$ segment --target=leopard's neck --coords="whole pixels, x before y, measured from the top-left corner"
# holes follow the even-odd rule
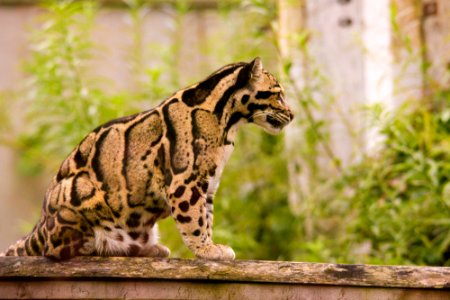
[[[233,145],[236,134],[238,129],[241,124],[245,123],[245,116],[237,110],[241,102],[239,100],[243,95],[239,94],[240,90],[248,81],[247,73],[248,75],[247,64],[243,63],[238,63],[226,66],[216,72],[203,81],[180,91],[171,98],[166,101],[169,102],[175,98],[180,98],[187,106],[191,108],[193,114],[197,110],[202,110],[211,113],[217,120],[218,126],[221,130],[220,135],[220,140],[223,145]]]

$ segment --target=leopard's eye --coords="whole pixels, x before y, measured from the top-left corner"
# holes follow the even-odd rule
[[[282,94],[280,93],[278,93],[277,97],[277,101],[282,104],[284,104],[284,98]]]

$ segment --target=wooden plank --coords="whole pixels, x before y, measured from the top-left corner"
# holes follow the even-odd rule
[[[246,261],[242,260],[230,261],[189,260],[175,259],[131,258],[78,257],[64,262],[53,261],[43,257],[0,257],[0,281],[16,279],[88,279],[92,280],[105,278],[114,279],[147,279],[170,280],[208,280],[213,281],[277,283],[356,286],[377,287],[422,288],[431,289],[450,289],[450,267],[385,266],[365,265],[350,265],[315,263],[264,261]]]
[[[6,299],[36,298],[41,299],[240,299],[300,299],[304,300],[311,299],[338,299],[342,300],[351,299],[368,299],[381,300],[385,299],[432,300],[448,300],[450,292],[443,290],[433,290],[378,288],[334,286],[279,284],[249,283],[230,283],[205,281],[195,282],[169,281],[137,280],[129,281],[107,281],[103,280],[95,281],[81,281],[54,280],[50,281],[36,281],[20,282],[16,281],[2,282],[0,286],[0,292],[1,298]]]

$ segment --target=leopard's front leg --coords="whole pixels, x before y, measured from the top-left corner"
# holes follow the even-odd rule
[[[213,218],[212,203],[212,197],[207,197],[207,182],[200,183],[192,182],[187,185],[180,184],[175,185],[171,188],[170,199],[170,203],[172,211],[172,215],[175,220],[184,242],[189,248],[198,258],[202,258],[220,260],[228,260],[236,258],[234,252],[229,246],[212,243],[212,222]]]

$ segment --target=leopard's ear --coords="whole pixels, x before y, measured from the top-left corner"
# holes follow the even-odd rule
[[[260,57],[256,57],[249,65],[251,69],[251,78],[250,76],[251,81],[259,81],[259,80],[262,76],[263,66]]]
[[[244,65],[242,70],[239,74],[236,83],[236,87],[240,88],[249,85],[259,82],[260,78],[262,78],[262,65],[261,60],[258,56],[252,61]]]

